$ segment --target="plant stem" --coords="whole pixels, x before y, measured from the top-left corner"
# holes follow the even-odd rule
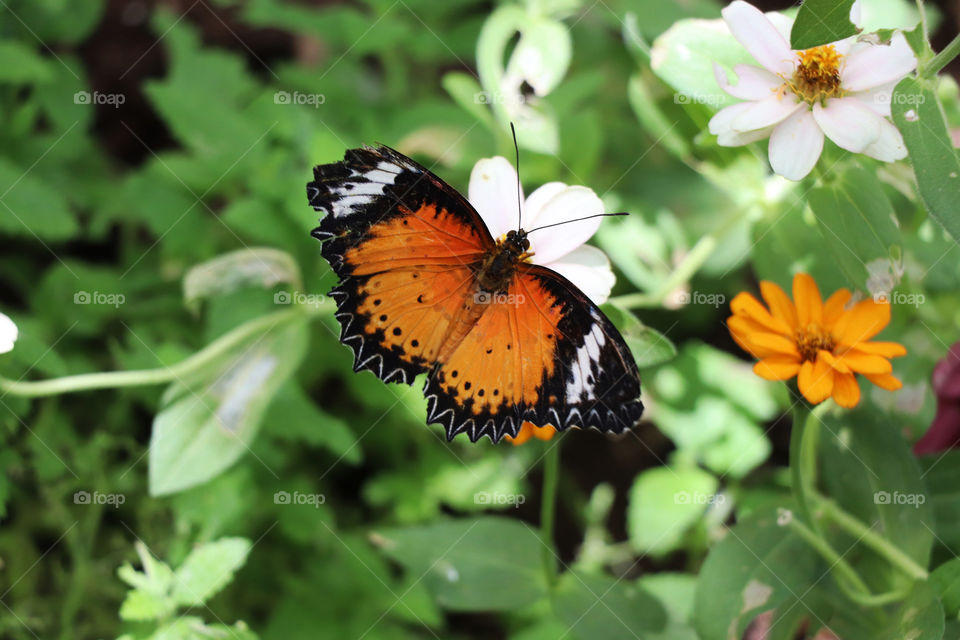
[[[805,452],[805,436],[810,415],[810,408],[802,398],[794,407],[789,454],[791,479],[791,488],[797,508],[802,520],[809,523],[813,522],[809,510],[807,497],[808,489],[814,485],[815,481],[811,476],[816,469],[814,452]]]
[[[717,243],[717,233],[712,233],[702,237],[687,254],[674,271],[670,273],[657,290],[650,294],[639,293],[627,294],[613,298],[611,302],[627,308],[638,308],[659,306],[671,292],[691,279],[711,255],[716,247]]]
[[[228,352],[237,345],[257,334],[267,331],[279,324],[306,313],[302,307],[295,307],[258,317],[239,326],[216,340],[200,351],[172,366],[153,369],[126,371],[88,373],[40,381],[21,382],[0,377],[0,389],[6,393],[27,397],[41,397],[86,390],[149,385],[170,382],[202,367]]]
[[[836,502],[827,498],[816,496],[825,516],[846,532],[855,537],[911,577],[918,580],[927,580],[928,572],[921,566],[885,538],[877,533],[873,529],[842,509]]]
[[[957,34],[947,46],[933,57],[934,58],[924,65],[922,70],[919,74],[921,78],[931,79],[957,56],[960,55],[960,34]]]
[[[544,545],[543,560],[548,584],[554,586],[557,577],[556,556],[554,549],[553,537],[559,462],[560,441],[548,443],[543,466],[543,481],[541,499],[540,527]]]

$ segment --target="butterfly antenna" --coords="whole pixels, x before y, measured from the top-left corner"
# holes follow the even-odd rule
[[[515,164],[517,175],[517,186],[518,208],[518,232],[521,228],[522,220],[522,188],[520,179],[519,164],[519,148],[514,124],[511,121],[510,126],[515,148]]]
[[[534,231],[580,221],[600,217],[604,217],[625,216],[630,214],[626,212],[619,212],[615,213],[604,213],[591,215],[542,226],[526,231],[527,235],[528,235]]]

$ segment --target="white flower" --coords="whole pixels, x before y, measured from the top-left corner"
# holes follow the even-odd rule
[[[716,81],[725,92],[746,101],[723,108],[710,120],[709,131],[717,136],[720,146],[739,146],[769,137],[769,160],[776,173],[793,180],[802,179],[810,172],[822,152],[825,135],[841,148],[888,162],[905,158],[906,152],[901,134],[889,120],[892,93],[896,84],[916,67],[917,60],[901,32],[896,32],[888,45],[859,41],[854,37],[801,51],[790,50],[789,33],[792,22],[779,14],[765,14],[745,1],[736,0],[723,10],[722,14],[733,35],[763,67],[736,64],[737,85],[731,85],[724,69],[714,63]],[[857,19],[859,3],[855,3],[851,18]]]
[[[550,268],[568,279],[596,304],[602,304],[608,297],[615,280],[609,261],[602,251],[585,243],[598,229],[603,218],[599,217],[534,231],[529,236],[534,263]],[[502,156],[478,160],[472,171],[469,186],[468,199],[477,210],[495,239],[502,239],[508,231],[518,229],[518,179],[515,168]],[[560,182],[551,182],[541,186],[522,202],[519,227],[529,232],[538,227],[592,215],[603,213],[603,203],[593,190],[582,186],[569,186]]]
[[[18,337],[18,329],[14,322],[9,317],[0,312],[0,354],[9,352],[14,348],[14,344]]]

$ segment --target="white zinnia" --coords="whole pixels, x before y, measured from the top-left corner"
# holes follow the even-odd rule
[[[789,33],[793,22],[778,14],[765,14],[745,1],[735,0],[721,12],[733,35],[763,67],[736,64],[737,85],[730,85],[725,70],[714,62],[716,81],[728,94],[746,101],[723,108],[710,120],[709,131],[717,136],[720,146],[739,146],[769,137],[769,160],[775,173],[798,181],[809,173],[821,155],[825,135],[841,148],[888,162],[905,158],[906,152],[901,134],[889,120],[891,98],[895,85],[916,67],[917,59],[902,33],[896,31],[889,44],[872,44],[853,37],[803,51],[790,50]],[[855,3],[852,17],[856,18],[859,3]]]
[[[0,354],[9,352],[14,348],[14,344],[18,337],[18,329],[14,322],[9,317],[0,312]]]
[[[585,243],[598,229],[603,218],[599,217],[535,231],[529,235],[533,262],[551,269],[566,277],[596,304],[601,304],[608,298],[615,280],[609,261],[602,251]],[[514,167],[502,156],[478,160],[472,171],[469,186],[468,199],[481,216],[492,236],[499,239],[518,227],[518,178]],[[603,213],[603,203],[593,190],[582,186],[569,186],[561,182],[551,182],[541,186],[522,202],[519,225],[528,232],[537,227]]]

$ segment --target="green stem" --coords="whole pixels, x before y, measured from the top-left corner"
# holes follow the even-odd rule
[[[182,377],[208,364],[249,338],[306,312],[304,307],[295,307],[258,317],[239,326],[216,340],[200,351],[172,366],[153,369],[82,374],[40,381],[23,382],[0,377],[0,389],[5,393],[27,397],[41,397],[86,390],[148,385],[166,383]]]
[[[853,568],[820,536],[791,514],[781,512],[780,518],[788,517],[788,527],[828,562],[832,571],[834,571],[863,596],[870,594],[870,590]]]
[[[829,519],[842,529],[862,542],[895,566],[911,577],[918,580],[927,580],[928,572],[911,558],[878,533],[855,517],[845,511],[835,502],[825,497],[815,496],[819,503],[824,516]]]
[[[922,71],[918,74],[922,78],[931,79],[957,56],[960,55],[960,34],[957,34],[945,48],[934,56],[933,59],[924,65]]]
[[[544,545],[543,560],[548,584],[554,585],[557,577],[556,558],[553,541],[554,524],[559,462],[560,441],[549,443],[545,456],[543,470],[543,481],[541,499],[540,527]]]
[[[715,232],[702,237],[687,254],[683,260],[663,282],[657,290],[651,294],[638,293],[621,295],[611,299],[611,302],[626,308],[639,308],[660,306],[670,293],[691,279],[712,254],[718,243],[718,234]]]
[[[812,476],[816,471],[815,456],[810,452],[805,452],[805,437],[810,415],[810,408],[802,398],[794,407],[789,454],[792,492],[801,518],[804,522],[813,522],[809,510],[807,497],[808,491],[815,484],[815,480]]]

